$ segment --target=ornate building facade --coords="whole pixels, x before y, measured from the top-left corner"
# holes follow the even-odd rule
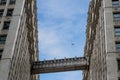
[[[91,0],[89,8],[88,15],[86,35],[87,41],[86,39],[85,54],[83,54],[87,57],[89,57],[89,70],[84,70],[83,75],[83,80],[120,80],[120,0]]]
[[[39,75],[32,75],[31,72],[31,66],[32,62],[37,61],[38,61],[38,34],[37,25],[36,4],[36,0],[0,0],[0,80],[37,80],[39,79]]]

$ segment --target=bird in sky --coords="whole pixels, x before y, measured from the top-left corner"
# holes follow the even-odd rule
[[[72,46],[76,44],[72,43]]]

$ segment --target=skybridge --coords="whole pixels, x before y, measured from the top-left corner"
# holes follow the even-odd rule
[[[58,72],[69,71],[80,70],[84,70],[88,69],[88,65],[89,66],[87,58],[83,57],[76,57],[72,58],[67,58],[61,59],[47,60],[34,62],[32,65],[32,69],[31,70],[32,74],[38,74],[49,73]]]

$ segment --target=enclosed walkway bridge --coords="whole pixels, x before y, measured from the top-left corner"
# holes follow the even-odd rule
[[[89,66],[87,58],[83,57],[74,57],[76,58],[71,58],[57,59],[52,60],[38,61],[33,63],[32,66],[32,70],[31,68],[32,72],[31,70],[32,74],[38,74],[47,73],[60,72],[67,71],[80,70],[84,70],[88,69],[88,65]]]

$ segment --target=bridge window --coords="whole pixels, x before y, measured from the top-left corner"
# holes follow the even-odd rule
[[[119,21],[120,19],[120,13],[118,11],[117,13],[113,13],[113,20],[115,21]]]
[[[112,0],[112,6],[114,7],[118,7],[119,5],[119,0]]]

